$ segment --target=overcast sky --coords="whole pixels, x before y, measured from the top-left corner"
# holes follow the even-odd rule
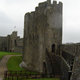
[[[0,0],[0,36],[5,36],[9,34],[11,34],[11,32],[15,30],[18,31],[18,35],[22,36],[21,37],[23,36],[24,20],[24,14],[28,12],[34,11],[36,6],[37,6],[39,2],[42,2],[46,0]],[[57,0],[58,2],[61,1],[63,2],[63,43],[76,42],[80,42],[80,9],[79,11],[80,7],[80,0]],[[16,29],[15,27],[16,25]]]

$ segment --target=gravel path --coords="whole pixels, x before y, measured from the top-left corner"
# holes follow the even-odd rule
[[[0,62],[0,80],[3,80],[4,74],[4,73],[7,69],[6,63],[7,63],[10,57],[15,56],[21,56],[19,55],[8,55],[4,56]]]

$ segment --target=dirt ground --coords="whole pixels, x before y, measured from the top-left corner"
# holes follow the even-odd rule
[[[4,74],[4,73],[7,69],[6,63],[7,63],[10,57],[15,56],[21,56],[19,55],[8,55],[4,56],[0,62],[0,80],[3,80]]]

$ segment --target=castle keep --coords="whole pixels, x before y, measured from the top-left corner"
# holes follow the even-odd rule
[[[4,51],[13,52],[23,53],[23,39],[18,36],[17,37],[17,32],[15,31],[13,32],[11,33],[13,34],[6,36],[8,37],[0,37],[0,51]]]
[[[49,53],[53,52],[53,54],[59,54],[58,51],[59,51],[58,48],[61,43],[62,45],[62,3],[60,2],[57,4],[56,0],[55,2],[54,0],[52,5],[50,0],[45,1],[47,2],[39,3],[38,7],[36,7],[35,11],[30,13],[26,13],[25,15],[24,28],[24,52],[23,59],[26,64],[27,67],[26,68],[30,70],[37,71],[42,73],[44,70],[45,65],[47,65],[46,56],[47,55],[46,52],[50,52]],[[48,65],[47,67],[49,67]]]
[[[0,51],[5,51],[12,52],[23,53],[23,60],[20,66],[25,68],[27,70],[38,72],[44,76],[49,77],[55,77],[60,79],[61,80],[80,80],[80,43],[73,44],[75,43],[69,44],[62,44],[62,13],[63,3],[61,2],[57,3],[57,1],[53,1],[53,3],[51,3],[51,0],[47,0],[47,1],[40,3],[39,4],[35,9],[36,10],[30,13],[26,13],[24,17],[24,38],[19,38],[21,37],[17,36],[17,32],[16,31],[12,32],[12,34],[5,37],[0,37]],[[50,75],[46,75],[47,74],[48,74]],[[32,77],[34,77],[33,75]]]
[[[58,77],[62,80],[80,80],[80,60],[79,62],[80,56],[80,44],[62,44],[62,9],[63,5],[62,2],[57,3],[56,1],[53,1],[52,5],[50,0],[48,0],[42,3],[39,3],[38,7],[36,7],[34,12],[28,13],[25,14],[24,25],[24,31],[23,50],[24,48],[23,61],[22,66],[26,68],[28,70],[39,72],[45,74],[52,74]]]

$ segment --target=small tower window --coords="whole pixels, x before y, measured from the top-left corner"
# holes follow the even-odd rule
[[[53,44],[52,47],[52,52],[55,52],[55,44]]]
[[[17,44],[16,40],[14,40],[15,46],[17,46]]]

